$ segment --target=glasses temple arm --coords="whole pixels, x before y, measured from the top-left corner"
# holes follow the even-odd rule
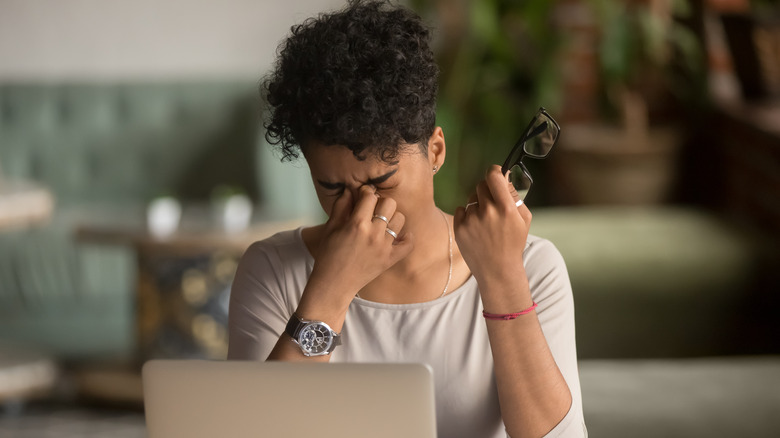
[[[539,135],[543,132],[547,130],[548,124],[550,122],[544,121],[543,123],[539,125],[527,135],[523,137],[520,141],[516,142],[519,144]]]

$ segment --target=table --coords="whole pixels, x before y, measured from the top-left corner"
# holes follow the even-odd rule
[[[143,225],[130,220],[83,224],[76,228],[76,238],[83,243],[126,246],[135,250],[137,262],[136,303],[136,345],[134,358],[130,362],[90,364],[74,371],[81,396],[125,404],[141,405],[143,401],[142,385],[140,371],[144,362],[151,359],[208,359],[225,360],[227,353],[228,339],[227,324],[229,292],[239,259],[250,244],[281,231],[299,227],[306,223],[305,219],[278,220],[266,219],[254,221],[245,231],[228,233],[216,227],[212,221],[201,219],[211,217],[204,206],[189,206],[185,211],[179,230],[164,238],[152,236]]]
[[[90,224],[77,227],[76,237],[80,242],[127,246],[135,250],[137,261],[136,300],[136,350],[135,365],[137,369],[148,359],[174,358],[224,359],[227,354],[227,316],[230,288],[240,257],[250,244],[279,232],[303,225],[304,220],[269,220],[255,222],[243,232],[229,233],[217,228],[207,220],[183,222],[183,227],[167,237],[154,237],[142,226],[115,225],[107,224],[100,225]]]

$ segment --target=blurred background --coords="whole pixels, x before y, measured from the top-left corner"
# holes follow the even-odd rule
[[[574,291],[585,416],[592,436],[618,437],[775,436],[780,428],[780,154],[780,6],[777,1],[721,0],[408,0],[408,4],[434,27],[434,48],[441,70],[438,122],[444,129],[449,156],[435,180],[437,202],[448,213],[463,203],[489,164],[501,163],[541,105],[561,124],[561,138],[546,160],[524,159],[535,181],[527,201],[535,216],[531,232],[553,241],[566,260]],[[139,367],[150,358],[225,358],[228,293],[238,258],[250,243],[280,231],[323,219],[304,162],[282,163],[264,141],[259,121],[264,109],[257,90],[290,26],[320,12],[343,6],[340,0],[107,1],[87,0],[1,0],[0,5],[0,437],[145,436]]]

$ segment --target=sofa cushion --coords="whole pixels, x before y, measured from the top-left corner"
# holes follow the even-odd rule
[[[126,356],[132,351],[134,331],[134,299],[136,259],[131,249],[119,246],[92,245],[77,241],[73,233],[74,225],[83,220],[121,221],[133,218],[135,209],[86,207],[81,206],[72,210],[60,208],[48,226],[0,233],[0,339],[36,346],[59,357],[72,358],[115,356]]]
[[[37,181],[51,187],[59,204],[83,201],[144,200],[166,191],[185,197],[206,197],[210,189],[221,183],[241,185],[251,194],[256,195],[255,160],[259,122],[258,106],[254,83],[237,82],[206,82],[111,84],[0,84],[0,164],[5,177]]]
[[[761,247],[750,235],[708,212],[678,207],[569,207],[561,208],[535,209],[531,232],[551,240],[560,250],[567,264],[573,288],[576,308],[578,346],[580,357],[656,357],[709,355],[744,352],[746,338],[755,335],[748,321],[759,300],[755,286],[761,264]]]
[[[591,436],[603,438],[650,438],[663,437],[667,438],[774,437],[780,429],[780,418],[777,414],[777,408],[780,404],[780,356],[746,356],[742,357],[713,357],[693,359],[611,360],[586,360],[579,363],[585,421]]]

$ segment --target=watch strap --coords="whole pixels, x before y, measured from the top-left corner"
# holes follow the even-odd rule
[[[299,317],[298,317],[296,313],[293,313],[286,326],[285,331],[292,339],[294,342],[298,343],[298,336],[303,327],[308,323],[313,321],[305,321]],[[333,337],[333,341],[330,347],[327,352],[329,353],[333,351],[336,347],[341,345],[341,335],[337,333],[331,329],[331,333]]]
[[[285,331],[291,338],[297,342],[297,337],[300,331],[304,324],[302,320],[294,313],[293,314],[286,325]]]
[[[332,342],[330,346],[326,351],[328,354],[332,353],[335,349],[336,347],[341,345],[341,338],[340,334],[335,332],[336,331],[331,330],[332,336]]]
[[[335,333],[335,330],[333,333],[333,340],[330,350],[329,348],[329,352],[331,352],[336,349],[334,348],[341,345],[341,336],[339,333]]]

